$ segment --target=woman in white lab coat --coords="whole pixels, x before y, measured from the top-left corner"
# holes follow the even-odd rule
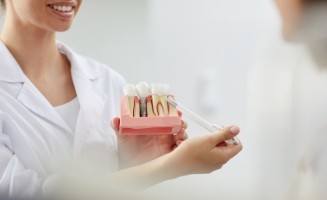
[[[327,0],[278,0],[277,5],[282,17],[284,41],[273,40],[274,44],[270,44],[263,55],[257,56],[260,60],[250,73],[249,124],[249,129],[256,141],[253,145],[257,160],[255,164],[257,168],[256,173],[259,178],[256,194],[259,194],[258,199],[288,199],[305,200],[326,199],[327,161],[326,153],[327,125],[327,92],[326,88],[327,80]]]
[[[207,173],[218,169],[241,150],[241,145],[216,146],[227,139],[234,137],[240,132],[236,126],[229,127],[218,133],[185,141],[179,147],[172,151],[184,138],[184,129],[178,136],[168,136],[164,138],[144,137],[118,138],[118,143],[109,123],[118,113],[119,101],[124,83],[124,79],[112,69],[91,59],[79,55],[63,44],[56,42],[56,32],[69,30],[83,0],[0,0],[5,14],[5,21],[0,37],[0,192],[0,196],[23,197],[32,196],[53,190],[60,184],[62,174],[74,171],[78,171],[87,166],[92,175],[100,174],[104,188],[114,182],[120,186],[130,185],[144,188],[168,179],[194,173]],[[127,152],[136,158],[147,152],[154,152],[147,160],[153,160],[141,165],[118,171],[117,142],[124,153],[131,145],[138,146],[139,152]],[[117,118],[114,122],[114,127],[120,126]],[[84,165],[76,168],[76,163]],[[127,156],[120,154],[120,158]],[[79,173],[80,177],[85,174]],[[68,170],[69,165],[72,169]]]

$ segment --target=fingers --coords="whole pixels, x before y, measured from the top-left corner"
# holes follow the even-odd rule
[[[180,140],[185,140],[186,133],[185,130],[183,130],[181,131],[175,135],[174,136],[175,141]]]
[[[240,130],[237,126],[231,126],[223,129],[218,133],[210,135],[208,139],[210,140],[211,147],[215,147],[219,144],[225,141],[233,138],[239,134]]]
[[[187,123],[183,121],[182,120],[183,125],[182,123],[182,128],[175,136],[175,140],[185,140],[186,138],[186,134],[185,129],[187,129]]]
[[[184,141],[187,139],[187,135],[185,131],[181,131],[181,132],[174,136],[174,139],[177,146],[178,146]]]
[[[116,117],[112,119],[111,125],[112,127],[116,132],[119,131],[120,122],[120,118]]]
[[[187,127],[187,122],[186,124],[183,120],[183,127],[181,131],[174,136],[175,142],[178,147],[183,141],[185,141],[187,139],[187,135],[185,130]]]

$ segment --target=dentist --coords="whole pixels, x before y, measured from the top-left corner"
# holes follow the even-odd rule
[[[188,140],[182,143],[185,138],[184,129],[177,137],[155,138],[124,138],[118,137],[118,142],[115,133],[110,126],[110,121],[118,115],[119,101],[124,83],[124,79],[116,72],[110,68],[91,59],[81,56],[63,44],[56,42],[56,32],[62,32],[69,29],[80,7],[82,0],[0,0],[1,5],[5,14],[4,26],[0,35],[0,196],[21,197],[30,197],[43,194],[51,189],[53,185],[60,184],[61,173],[68,171],[68,165],[74,171],[74,163],[83,163],[98,173],[102,173],[102,181],[109,183],[118,182],[122,185],[130,184],[141,188],[145,188],[163,181],[189,174],[200,173],[208,173],[220,168],[241,151],[242,145],[218,145],[224,141],[234,137],[239,133],[239,129],[234,126],[225,129],[218,133]],[[150,158],[130,162],[140,165],[119,170],[119,160],[124,160],[124,156],[138,159],[144,152],[154,152]],[[133,152],[134,156],[121,154],[132,145],[138,147],[139,151]],[[114,119],[114,127],[118,127],[120,120]],[[158,146],[165,150],[159,152]],[[177,149],[172,150],[180,143]]]

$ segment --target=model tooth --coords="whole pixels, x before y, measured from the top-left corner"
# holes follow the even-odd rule
[[[153,111],[155,116],[159,116],[159,115],[158,111],[157,106],[159,102],[159,98],[157,94],[158,90],[158,86],[156,84],[152,84],[151,87],[152,97]]]
[[[161,84],[153,84],[152,87],[152,91],[153,97],[152,95],[153,103],[153,107],[154,113],[158,116],[163,116],[168,115],[168,105],[167,98],[165,98],[164,92],[165,92]]]
[[[124,95],[127,96],[137,96],[137,94],[135,86],[131,84],[128,84],[124,86],[123,91]]]
[[[160,87],[161,92],[160,101],[162,105],[163,109],[164,115],[169,115],[168,101],[167,98],[169,94],[169,86],[165,84],[161,84]]]
[[[141,97],[146,97],[151,95],[151,89],[148,83],[144,82],[141,82],[137,84],[135,88],[136,88],[137,92],[137,94]]]
[[[135,103],[138,97],[137,98],[137,94],[136,89],[134,85],[129,84],[125,86],[123,90],[124,91],[124,95],[127,96],[128,100],[128,106],[129,112],[131,116],[134,116],[135,110],[135,109],[136,104]]]
[[[163,96],[161,97],[162,101],[162,102],[166,102],[163,104],[167,106],[168,107],[164,109],[167,110],[167,115],[174,116],[178,116],[178,112],[176,108],[177,107],[171,106],[168,102],[168,97],[172,97],[170,92],[169,85],[165,84],[160,85]]]

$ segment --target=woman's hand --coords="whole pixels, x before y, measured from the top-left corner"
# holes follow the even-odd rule
[[[238,127],[233,126],[224,129],[216,133],[207,135],[200,137],[187,140],[170,153],[151,161],[138,166],[119,171],[111,175],[111,180],[115,183],[115,187],[134,190],[141,190],[164,181],[186,175],[204,173],[210,173],[218,169],[219,169],[242,150],[242,145],[240,144],[235,145],[225,143],[225,141],[233,138],[238,135],[240,131]]]
[[[116,132],[118,139],[118,147],[119,159],[121,168],[129,167],[141,164],[154,159],[171,152],[180,144],[187,138],[185,131],[187,126],[183,121],[183,129],[176,135],[170,135],[138,136],[122,135],[118,133],[120,122],[120,118],[114,118],[112,122],[112,126]]]
[[[184,142],[173,152],[168,155],[166,161],[166,165],[171,173],[172,177],[177,177],[190,174],[209,173],[215,170],[219,169],[242,150],[242,145],[240,144],[235,145],[225,143],[225,141],[233,138],[238,135],[240,131],[238,127],[232,126],[224,129],[217,133],[196,138],[190,139]]]

